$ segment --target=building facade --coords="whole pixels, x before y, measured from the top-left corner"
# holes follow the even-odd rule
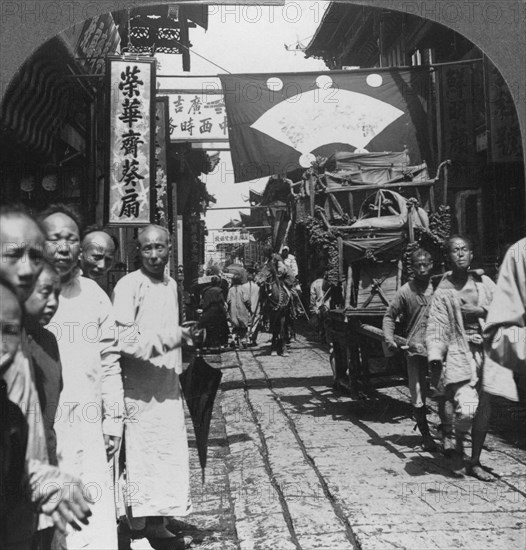
[[[524,235],[525,197],[524,162],[519,121],[511,93],[500,73],[484,53],[465,37],[451,29],[413,14],[341,3],[331,3],[320,25],[306,50],[306,55],[321,58],[330,70],[351,70],[357,67],[429,67],[425,109],[427,114],[428,140],[432,158],[425,159],[432,173],[443,160],[451,159],[445,200],[452,210],[455,231],[473,236],[480,256],[483,251],[487,265],[497,263],[509,244]]]

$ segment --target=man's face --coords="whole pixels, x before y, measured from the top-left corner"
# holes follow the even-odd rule
[[[422,281],[428,281],[431,275],[431,272],[433,267],[433,263],[430,257],[426,254],[422,254],[417,257],[413,260],[412,265],[413,270],[415,279]]]
[[[58,308],[58,303],[61,287],[59,275],[47,265],[42,271],[37,281],[33,292],[25,303],[25,308],[26,314],[43,326],[48,324]]]
[[[90,233],[82,241],[82,251],[80,256],[83,273],[86,277],[97,280],[104,276],[113,267],[115,259],[115,246],[113,241],[109,235],[101,231]]]
[[[71,277],[77,264],[80,252],[80,242],[79,229],[75,221],[67,215],[63,213],[54,213],[44,219],[43,224],[46,231],[46,258],[54,265],[63,283],[68,281]]]
[[[0,347],[0,371],[10,365],[18,349],[21,340],[22,312],[17,296],[9,289],[0,285],[0,330],[1,334]]]
[[[139,250],[143,269],[154,278],[162,278],[164,274],[164,270],[169,258],[170,246],[167,233],[160,229],[153,227],[147,227],[139,237]]]
[[[473,257],[473,253],[468,243],[460,238],[458,239],[454,239],[450,244],[448,252],[449,254],[449,258],[453,268],[460,271],[467,270],[471,264]]]
[[[15,215],[13,216],[3,216],[0,220],[0,241],[1,245],[0,270],[0,275],[8,281],[15,289],[20,300],[25,301],[31,293],[37,279],[42,269],[43,263],[44,236],[36,223],[30,218],[24,215]]]

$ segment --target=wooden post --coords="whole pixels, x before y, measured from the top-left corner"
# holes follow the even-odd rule
[[[354,216],[354,205],[353,194],[352,192],[348,192],[348,200],[350,212],[350,218],[352,219]]]
[[[351,265],[348,266],[347,275],[346,287],[345,296],[345,308],[346,308],[350,307],[351,303],[352,281],[353,276],[352,267]]]
[[[339,236],[337,240],[338,249],[339,271],[339,279],[341,282],[344,278],[344,269],[343,248],[343,239]]]
[[[310,208],[310,216],[314,218],[315,204],[315,178],[313,174],[309,174],[309,186]]]
[[[414,227],[413,220],[414,212],[414,208],[410,203],[408,211],[408,224],[409,240],[411,243],[414,242]]]

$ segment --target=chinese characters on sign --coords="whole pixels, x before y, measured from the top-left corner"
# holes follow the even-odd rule
[[[444,68],[442,74],[443,135],[448,137],[445,140],[445,157],[459,160],[460,156],[465,163],[475,154],[475,135],[473,119],[472,84],[472,72],[469,66],[453,66]]]
[[[493,162],[516,162],[522,160],[522,147],[518,119],[512,97],[507,85],[500,73],[490,62],[486,62],[486,67],[489,110],[489,124],[491,147],[491,157]]]
[[[228,127],[224,100],[222,94],[215,92],[198,91],[191,92],[185,91],[167,93],[169,100],[170,132],[170,141],[194,141],[198,140],[209,141],[228,141]]]
[[[214,235],[214,245],[227,244],[238,244],[249,243],[249,233],[240,231],[217,231]]]
[[[107,73],[109,77],[110,93],[109,147],[108,196],[108,223],[118,225],[137,225],[150,223],[151,217],[151,202],[155,193],[152,187],[154,174],[152,166],[154,160],[152,136],[155,121],[152,115],[155,61],[151,59],[127,60],[120,58],[109,58]]]

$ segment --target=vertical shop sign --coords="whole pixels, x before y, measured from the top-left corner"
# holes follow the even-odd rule
[[[443,133],[445,141],[445,158],[460,159],[458,158],[469,159],[475,152],[475,134],[473,124],[471,67],[461,65],[442,68],[441,77],[443,116]]]
[[[155,223],[171,229],[172,225],[172,199],[170,186],[168,182],[167,157],[167,145],[169,141],[168,116],[168,97],[157,97],[155,101],[155,107],[156,113],[155,120],[156,124],[155,143],[155,191],[156,195],[155,218]]]
[[[492,162],[522,162],[522,151],[521,136],[518,119],[514,103],[507,84],[496,67],[486,59],[485,68],[488,103],[488,125],[490,137],[490,153]]]
[[[113,225],[142,225],[150,223],[154,219],[155,205],[155,101],[155,58],[133,58],[107,57],[108,102],[109,106],[108,125],[109,135],[107,143],[109,147],[107,178],[107,222]]]

